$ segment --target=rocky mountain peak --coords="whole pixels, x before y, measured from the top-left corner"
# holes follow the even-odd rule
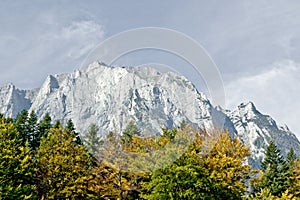
[[[0,88],[0,111],[6,115],[14,117],[23,109],[35,110],[40,120],[48,112],[54,120],[61,120],[64,124],[68,119],[72,119],[78,131],[85,134],[90,124],[95,123],[99,126],[102,134],[112,131],[119,133],[127,126],[130,121],[135,121],[144,134],[158,134],[162,128],[170,128],[179,126],[183,120],[199,128],[210,129],[215,126],[226,129],[233,135],[237,135],[248,145],[253,154],[249,162],[257,167],[259,162],[263,157],[266,146],[272,139],[285,154],[292,147],[300,155],[300,144],[294,134],[289,131],[287,127],[277,127],[276,123],[270,116],[261,114],[252,102],[240,104],[237,109],[231,112],[220,107],[214,107],[203,93],[198,92],[194,85],[184,77],[172,72],[162,73],[151,67],[110,67],[96,61],[85,69],[58,75],[49,75],[39,90],[19,90],[10,83]]]

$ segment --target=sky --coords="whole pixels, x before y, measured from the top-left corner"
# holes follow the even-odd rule
[[[223,79],[226,97],[226,107],[233,110],[242,102],[253,101],[260,112],[271,115],[279,124],[287,124],[292,131],[300,138],[300,126],[298,119],[300,112],[300,1],[296,0],[236,0],[226,1],[214,0],[206,1],[202,0],[188,1],[179,0],[151,1],[138,0],[118,1],[90,0],[86,1],[78,0],[27,1],[9,0],[1,0],[0,8],[0,85],[11,82],[20,88],[26,89],[39,87],[48,75],[69,72],[80,68],[83,61],[90,51],[103,41],[113,35],[130,29],[144,27],[159,27],[171,29],[181,32],[191,37],[204,47],[219,69]],[[146,63],[159,63],[177,68],[188,69],[183,67],[188,64],[174,56],[164,52],[145,50],[122,57],[115,63],[119,65],[140,65]],[[187,70],[182,70],[183,74],[197,86],[199,91],[207,92],[203,82]]]

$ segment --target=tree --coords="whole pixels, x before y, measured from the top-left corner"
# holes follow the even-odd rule
[[[39,133],[37,127],[38,126],[37,121],[38,120],[36,115],[34,111],[33,112],[32,110],[27,119],[27,123],[26,123],[28,134],[29,147],[33,150],[38,147],[40,142],[39,139]]]
[[[60,120],[56,120],[53,126],[53,128],[58,128],[62,126],[62,125]]]
[[[142,195],[142,199],[143,198],[151,200],[162,199],[216,199],[220,199],[219,192],[217,192],[218,184],[209,177],[205,170],[199,163],[200,162],[199,157],[195,154],[187,153],[179,158],[176,162],[164,168],[155,171],[152,175],[150,181],[143,184],[146,193]],[[226,194],[222,197],[226,198]]]
[[[124,130],[122,134],[122,142],[127,145],[130,144],[131,141],[133,136],[136,135],[140,135],[140,131],[138,129],[135,123],[133,122],[135,121],[130,121],[129,123]]]
[[[38,162],[39,182],[38,189],[40,198],[51,199],[83,199],[92,198],[93,194],[92,188],[90,186],[92,164],[90,156],[83,146],[74,143],[75,136],[68,130],[63,131],[61,126],[57,128],[51,128],[47,137],[42,139],[37,155]]]
[[[25,143],[29,140],[29,132],[27,124],[28,115],[28,111],[24,109],[17,116],[14,123],[16,128],[19,133],[19,135],[22,140],[22,143],[25,147]]]
[[[74,140],[77,145],[81,145],[83,144],[78,132],[77,133],[73,122],[70,118],[67,122],[65,129],[67,131],[73,134],[74,134],[75,138],[75,140]]]
[[[250,166],[244,164],[245,160],[249,154],[249,149],[245,146],[236,137],[232,140],[227,132],[221,134],[218,140],[212,146],[212,148],[209,153],[202,153],[203,140],[201,135],[207,135],[200,133],[190,135],[191,129],[185,128],[181,130],[171,131],[175,134],[165,131],[165,136],[158,138],[165,142],[166,138],[172,138],[176,139],[179,135],[183,134],[192,138],[193,140],[188,149],[174,162],[158,170],[154,171],[149,182],[144,183],[144,185],[146,192],[142,197],[148,199],[240,199],[246,190],[247,186],[247,182],[250,172]],[[166,148],[166,152],[170,151]],[[171,151],[173,155],[175,151]]]
[[[269,189],[272,195],[280,197],[288,188],[289,186],[289,167],[287,163],[283,158],[283,157],[280,152],[280,151],[274,143],[275,142],[271,141],[267,147],[265,155],[265,159],[262,161],[261,166],[263,173],[263,174],[258,186],[259,189]]]
[[[237,137],[231,138],[228,132],[217,132],[211,134],[218,134],[219,136],[216,142],[212,146],[207,155],[204,155],[205,168],[212,178],[217,181],[225,187],[231,195],[231,199],[239,199],[247,190],[247,182],[250,178],[251,171],[251,167],[245,163],[246,159],[250,155],[249,148],[242,143]]]
[[[94,156],[98,155],[99,149],[103,143],[103,140],[98,135],[99,127],[95,124],[91,124],[89,128],[89,130],[85,136],[84,141],[85,147],[87,148],[88,152],[92,154]]]
[[[45,137],[47,137],[48,134],[50,129],[52,126],[51,122],[51,118],[49,114],[50,113],[46,113],[42,120],[38,123],[38,127],[37,128],[38,132],[37,141],[37,147],[39,147],[41,139]]]
[[[293,197],[298,198],[300,199],[300,160],[296,160],[294,164],[292,170],[294,171],[292,171],[293,173],[291,179],[291,183],[292,183],[290,187],[291,195],[292,193]]]
[[[290,165],[294,165],[293,164],[297,159],[297,155],[295,153],[293,148],[290,148],[290,150],[287,155],[287,161]]]
[[[1,118],[0,121],[0,178],[0,199],[35,199],[36,196],[35,193],[36,186],[34,182],[35,169],[33,165],[33,160],[30,154],[30,149],[24,144],[17,130],[12,123],[6,123],[4,118]]]

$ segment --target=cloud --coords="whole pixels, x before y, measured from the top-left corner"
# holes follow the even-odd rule
[[[62,47],[68,47],[68,49],[62,49],[68,51],[62,52],[65,56],[76,60],[80,58],[85,55],[97,44],[104,38],[104,27],[94,21],[90,20],[82,20],[80,21],[73,21],[70,25],[63,27],[56,33],[49,33],[45,35],[41,38],[42,42],[50,44],[55,40],[55,47],[57,44],[57,49],[53,47],[53,52]]]
[[[232,109],[242,102],[251,101],[255,103],[259,110],[274,117],[278,122],[287,124],[293,132],[297,134],[298,138],[300,138],[300,127],[299,123],[300,109],[300,103],[299,99],[300,89],[300,64],[289,60],[283,60],[283,61],[275,63],[271,66],[266,68],[270,69],[258,74],[241,77],[226,84],[225,89],[227,98],[227,107]]]
[[[55,74],[72,71],[78,68],[85,57],[94,47],[104,39],[105,35],[105,29],[103,25],[91,19],[82,19],[66,21],[61,21],[57,22],[55,16],[50,15],[46,18],[44,14],[40,19],[32,23],[32,25],[21,34],[17,32],[13,34],[6,34],[0,37],[0,58],[2,58],[1,63],[0,84],[7,82],[13,82],[17,87],[24,88],[30,88],[40,86],[48,74]]]

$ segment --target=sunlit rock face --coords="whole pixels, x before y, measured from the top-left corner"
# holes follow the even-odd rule
[[[145,135],[159,134],[162,128],[170,128],[177,127],[184,121],[191,124],[200,129],[209,129],[215,127],[228,129],[232,136],[236,136],[249,146],[252,153],[249,163],[258,168],[259,164],[264,155],[264,149],[272,139],[285,155],[292,146],[300,157],[300,144],[295,135],[285,126],[280,128],[271,117],[260,113],[251,102],[242,104],[234,111],[225,110],[219,107],[214,107],[206,97],[195,88],[193,84],[184,77],[172,72],[161,73],[150,67],[111,67],[95,62],[85,69],[75,71],[71,73],[48,76],[43,84],[39,89],[31,90],[20,90],[11,84],[7,84],[0,88],[0,112],[7,116],[15,117],[23,109],[34,110],[40,119],[48,112],[53,120],[61,120],[64,124],[68,119],[72,119],[78,131],[84,135],[92,122],[100,126],[100,133],[105,134],[111,131],[119,133],[125,128],[130,121],[135,121],[137,125]]]

